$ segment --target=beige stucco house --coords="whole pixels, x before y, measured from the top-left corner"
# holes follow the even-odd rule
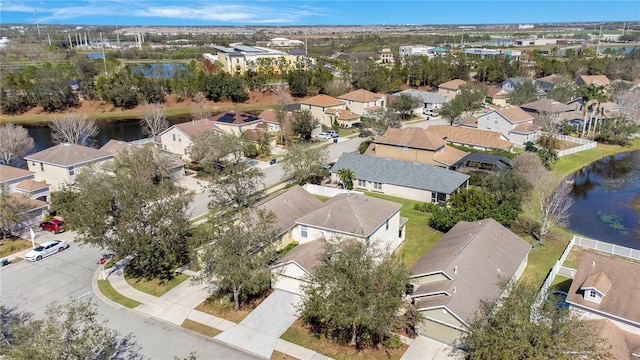
[[[213,122],[208,119],[202,119],[173,125],[158,135],[159,140],[155,143],[163,148],[163,150],[180,156],[186,160],[190,160],[188,153],[188,150],[192,143],[193,138],[208,131],[215,131],[222,132],[222,130]]]
[[[337,97],[339,98],[337,99],[345,101],[348,108],[352,112],[360,115],[364,115],[372,108],[386,108],[387,103],[385,95],[371,92],[364,89],[359,89]]]
[[[37,225],[43,218],[49,208],[50,196],[49,184],[43,182],[35,181],[35,176],[34,172],[5,165],[0,165],[0,192],[5,192],[13,197],[13,201],[22,202],[28,204],[29,209],[23,215],[21,221],[10,228],[9,231],[17,231],[26,227]]]
[[[346,110],[347,108],[346,102],[327,95],[322,94],[300,101],[300,111],[307,110],[311,112],[313,118],[322,125],[328,127],[332,127],[331,119],[326,112],[328,109],[341,110]]]
[[[401,204],[356,193],[346,193],[337,195],[323,203],[314,210],[297,218],[288,235],[300,244],[272,265],[273,284],[275,288],[295,293],[301,294],[300,286],[312,280],[313,271],[318,259],[324,248],[323,241],[343,241],[347,239],[355,239],[380,246],[380,250],[393,251],[404,239],[406,218],[401,218],[399,212]],[[276,201],[282,203],[285,198]],[[289,204],[284,206],[289,209]]]
[[[456,79],[443,83],[438,86],[438,94],[445,97],[450,100],[454,99],[461,92],[460,87],[466,83],[466,81],[459,79]]]
[[[502,294],[501,281],[517,279],[521,276],[527,264],[528,254],[531,246],[525,241],[493,219],[486,219],[476,222],[459,222],[422,256],[410,269],[413,288],[411,296],[413,303],[424,319],[419,329],[419,334],[453,345],[459,337],[464,334],[480,305],[481,300],[493,301]]]
[[[505,139],[501,133],[483,130],[479,130],[472,127],[441,125],[431,125],[425,129],[425,132],[432,134],[444,140],[449,144],[464,146],[484,151],[497,150],[503,150],[510,151],[514,145]],[[478,121],[474,118],[469,121]]]
[[[501,134],[507,140],[516,146],[520,146],[529,141],[534,141],[540,136],[540,126],[534,124],[534,117],[517,106],[510,106],[505,108],[495,109],[490,111],[476,116],[477,120],[476,129],[497,132]],[[469,124],[462,124],[462,126],[474,127]]]
[[[407,128],[390,128],[382,135],[376,136],[364,154],[372,156],[416,162],[428,164],[446,168],[449,168],[464,157],[467,153],[447,145],[446,141],[439,137],[421,128],[411,127]]]
[[[36,181],[43,181],[50,184],[52,190],[61,190],[75,184],[75,178],[81,169],[85,167],[98,164],[102,162],[113,158],[113,154],[105,151],[75,144],[63,143],[25,157],[29,170],[33,172]]]

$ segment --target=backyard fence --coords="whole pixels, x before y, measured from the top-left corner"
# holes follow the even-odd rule
[[[586,150],[594,148],[597,146],[597,142],[590,140],[582,138],[578,138],[565,135],[561,135],[548,133],[544,133],[544,135],[552,136],[557,139],[562,141],[580,144],[579,146],[574,147],[567,149],[561,150],[557,150],[558,157],[560,157],[568,155]]]

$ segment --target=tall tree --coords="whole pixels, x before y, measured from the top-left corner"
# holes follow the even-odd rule
[[[422,102],[420,98],[411,95],[405,94],[401,94],[393,101],[392,108],[401,114],[401,118],[406,119],[410,118],[414,110],[422,104]]]
[[[597,113],[597,109],[601,103],[607,101],[608,97],[607,92],[605,87],[593,83],[588,85],[579,87],[576,91],[576,95],[582,99],[583,103],[583,116],[584,114],[582,133],[583,138],[587,129],[587,125],[591,126],[591,118],[594,112]]]
[[[191,120],[198,120],[207,118],[211,116],[211,112],[209,107],[206,102],[206,98],[202,92],[199,92],[194,95],[193,100],[193,104],[191,108]]]
[[[439,110],[440,116],[449,121],[450,125],[452,125],[458,120],[460,120],[460,116],[462,115],[463,111],[462,105],[458,102],[453,101],[449,101],[444,103]]]
[[[353,181],[355,180],[355,176],[354,172],[350,169],[346,168],[342,168],[337,171],[337,173],[342,183],[344,188],[351,190],[353,189]]]
[[[527,79],[515,85],[514,89],[509,95],[509,103],[513,105],[520,105],[534,101],[538,99],[538,88],[534,81],[530,79]]]
[[[29,200],[29,198],[23,195],[15,194],[11,194],[9,188],[3,184],[0,188],[0,225],[2,233],[2,238],[4,238],[8,235],[26,219],[28,215],[28,210],[32,209]]]
[[[566,103],[575,98],[576,94],[576,89],[575,82],[569,78],[565,76],[558,76],[554,81],[553,86],[547,92],[547,98],[563,103]]]
[[[27,154],[33,148],[34,144],[33,140],[29,135],[27,130],[22,126],[11,123],[0,125],[0,163],[10,165],[18,158],[20,158]]]
[[[362,129],[370,131],[374,135],[381,135],[385,133],[387,129],[392,128],[401,128],[401,123],[398,114],[391,108],[387,108],[385,109],[380,109],[369,112],[366,117],[363,118],[362,125]]]
[[[34,320],[32,314],[19,311],[0,305],[0,352],[9,358],[19,360],[64,360],[68,359],[87,360],[105,360],[144,359],[138,352],[139,348],[132,335],[121,336],[118,332],[109,328],[106,321],[99,320],[99,314],[95,305],[90,301],[73,299],[68,304],[50,303],[45,310],[46,317],[42,320]]]
[[[284,172],[283,179],[292,181],[299,184],[303,184],[307,182],[312,183],[320,183],[328,174],[328,170],[324,167],[328,160],[328,153],[327,148],[315,146],[312,144],[297,144],[292,146],[283,157],[282,164]]]
[[[67,143],[83,145],[89,145],[91,138],[98,134],[98,128],[93,119],[89,119],[86,113],[78,112],[73,113],[67,113],[53,116],[51,125],[52,133],[51,132],[52,140],[56,143]]]
[[[127,272],[136,277],[171,279],[174,275],[175,268],[184,264],[188,259],[187,237],[189,229],[188,215],[187,211],[192,195],[184,189],[173,184],[171,180],[163,176],[164,171],[161,164],[156,163],[160,158],[155,156],[152,148],[137,148],[122,152],[116,156],[112,176],[103,172],[83,171],[76,177],[76,184],[81,189],[78,195],[67,208],[65,220],[78,234],[78,240],[114,251],[120,258],[131,256],[131,260],[126,268]]]
[[[569,209],[574,201],[570,198],[571,186],[566,182],[564,177],[558,175],[548,170],[542,162],[540,158],[537,154],[530,152],[526,152],[519,155],[516,159],[516,171],[519,173],[531,184],[534,195],[531,204],[533,208],[539,215],[540,224],[538,231],[535,235],[541,244],[544,238],[552,227],[564,225],[570,216]]]
[[[224,172],[226,167],[233,166],[242,161],[243,148],[243,144],[240,138],[235,135],[214,130],[210,130],[196,136],[192,139],[192,143],[188,150],[189,155],[192,161],[201,165],[207,173],[214,177],[221,176]]]
[[[557,304],[558,299],[552,297],[539,308],[533,308],[539,288],[531,283],[518,282],[510,285],[505,285],[505,292],[508,296],[497,299],[488,299],[480,303],[480,308],[467,330],[466,334],[460,341],[458,345],[468,353],[460,354],[460,358],[473,360],[488,359],[574,359],[577,354],[584,354],[590,359],[604,359],[611,358],[605,341],[598,338],[587,320],[568,309],[558,309]]]
[[[391,253],[387,253],[374,242],[363,242],[353,239],[340,241],[325,241],[325,250],[309,284],[301,286],[305,294],[301,307],[301,319],[317,331],[327,336],[360,348],[366,345],[366,339],[377,345],[392,334],[393,324],[397,323],[399,311],[404,302],[403,298],[408,280],[408,271]]]
[[[268,289],[270,285],[270,272],[269,265],[275,258],[275,248],[270,246],[276,235],[273,227],[275,218],[273,213],[262,211],[252,211],[244,208],[231,220],[216,223],[216,232],[211,233],[210,245],[206,247],[202,253],[201,260],[203,267],[201,274],[194,280],[209,284],[212,292],[220,290],[233,293],[234,310],[239,310],[242,301],[253,295],[258,294]]]
[[[150,138],[155,139],[159,136],[159,134],[168,128],[169,124],[166,118],[166,114],[164,105],[160,103],[149,104],[151,103],[145,103],[141,109],[141,125],[143,133],[149,136]]]
[[[294,112],[292,117],[290,126],[292,131],[299,136],[302,140],[307,141],[311,140],[311,135],[317,124],[317,121],[313,117],[312,113],[308,110],[303,110]]]

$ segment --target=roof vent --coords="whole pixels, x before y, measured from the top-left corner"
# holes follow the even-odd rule
[[[453,289],[453,290],[454,295],[457,291],[457,287],[454,286]]]
[[[454,274],[457,274],[458,266],[456,266],[458,265],[454,266]]]
[[[596,266],[595,265],[595,261],[592,261],[592,267]]]

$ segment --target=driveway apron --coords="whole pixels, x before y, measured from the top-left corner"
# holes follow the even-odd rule
[[[240,348],[263,358],[270,358],[273,351],[279,338],[295,321],[299,316],[296,306],[300,300],[300,296],[292,293],[280,290],[276,290],[270,295],[244,319],[238,324],[218,335],[215,338],[237,348]]]

